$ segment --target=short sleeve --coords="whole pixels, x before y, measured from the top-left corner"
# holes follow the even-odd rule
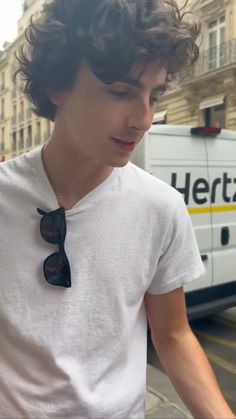
[[[147,292],[151,294],[161,294],[169,292],[201,276],[205,271],[201,258],[191,220],[186,208],[184,201],[180,194],[179,199],[168,225],[163,245],[162,253],[157,263],[155,272]]]

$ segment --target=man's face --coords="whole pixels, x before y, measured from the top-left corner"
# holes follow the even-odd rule
[[[88,65],[84,62],[79,71],[73,89],[57,94],[57,101],[58,105],[56,121],[65,142],[74,153],[91,163],[96,163],[104,167],[117,167],[126,165],[134,148],[143,136],[144,132],[148,130],[152,123],[154,106],[165,89],[166,85],[166,68],[161,68],[155,62],[147,66],[141,77],[137,79],[134,71],[132,77],[124,81],[117,81],[110,85],[106,85],[94,76]]]

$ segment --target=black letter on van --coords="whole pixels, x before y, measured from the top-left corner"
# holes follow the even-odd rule
[[[236,202],[236,191],[233,196],[233,197],[232,201],[235,202]],[[236,184],[236,178],[234,178],[234,184]]]
[[[231,202],[231,198],[229,197],[227,197],[227,184],[228,184],[232,183],[232,179],[230,178],[228,178],[227,173],[223,173],[223,188],[222,192],[223,200],[226,202]]]
[[[209,183],[203,178],[199,178],[194,182],[193,189],[193,200],[198,204],[203,204],[207,202],[207,198],[205,197],[200,198],[200,197],[196,196],[201,193],[208,193],[209,191]],[[202,184],[204,186],[199,186]]]
[[[176,186],[177,182],[177,173],[172,173],[171,180],[171,186],[172,186],[176,189],[181,193],[184,195],[184,200],[187,206],[189,202],[190,182],[190,173],[186,173],[185,178],[185,187],[181,188],[180,188]]]
[[[217,184],[220,184],[221,182],[221,178],[217,178],[213,181],[212,185],[211,196],[211,203],[215,203],[216,195],[216,188]]]

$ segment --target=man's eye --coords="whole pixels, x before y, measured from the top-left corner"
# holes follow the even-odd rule
[[[127,91],[121,91],[109,90],[110,94],[115,97],[118,98],[125,98],[129,96],[129,92]]]
[[[153,105],[157,103],[158,103],[159,99],[158,97],[150,97],[150,104]]]

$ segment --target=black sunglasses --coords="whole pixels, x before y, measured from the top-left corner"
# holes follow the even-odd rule
[[[37,209],[38,213],[43,216],[40,221],[40,232],[43,239],[48,242],[52,244],[57,244],[60,250],[48,256],[44,262],[43,269],[45,278],[48,283],[52,285],[66,287],[66,288],[71,287],[71,275],[69,262],[67,256],[65,252],[64,246],[66,234],[66,224],[65,211],[63,207],[58,208],[58,209],[51,212],[46,212],[38,207]]]

